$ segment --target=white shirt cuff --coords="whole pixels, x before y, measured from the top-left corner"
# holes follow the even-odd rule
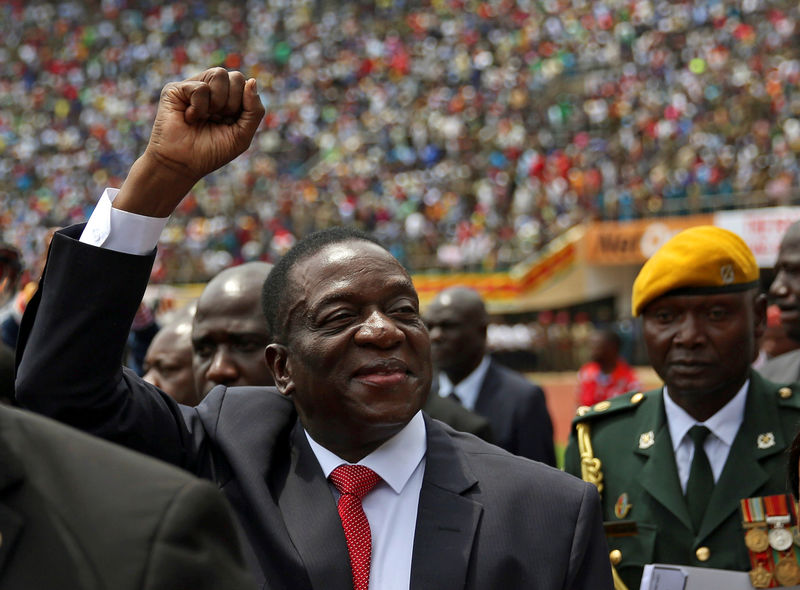
[[[120,189],[106,188],[100,198],[80,237],[80,242],[128,254],[143,255],[149,254],[156,247],[159,238],[169,219],[149,217],[113,208],[112,203]]]

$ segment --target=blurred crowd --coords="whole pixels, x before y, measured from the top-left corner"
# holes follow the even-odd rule
[[[158,93],[165,81],[182,79],[214,64],[255,76],[268,113],[253,149],[194,188],[164,233],[153,280],[169,282],[203,281],[233,263],[275,259],[308,231],[338,224],[354,224],[374,233],[411,269],[502,269],[524,258],[572,225],[593,219],[619,219],[797,202],[800,141],[800,63],[796,38],[800,4],[787,2],[699,0],[689,2],[554,0],[390,0],[339,2],[318,0],[180,1],[163,5],[154,1],[46,2],[0,1],[0,240],[16,245],[33,266],[48,228],[85,220],[104,186],[120,186],[124,172],[146,143]]]

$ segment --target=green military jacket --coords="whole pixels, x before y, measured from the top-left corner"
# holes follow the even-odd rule
[[[588,423],[594,455],[601,461],[603,514],[606,522],[634,521],[639,532],[633,536],[609,536],[608,542],[619,574],[630,590],[638,590],[644,564],[657,562],[747,571],[750,565],[740,514],[740,499],[788,492],[787,471],[787,451],[800,424],[800,385],[785,387],[768,381],[752,371],[743,421],[712,495],[698,535],[694,535],[678,476],[664,407],[662,390],[628,394],[581,409],[574,421],[565,459],[565,470],[581,478],[581,462],[576,437],[576,424]]]

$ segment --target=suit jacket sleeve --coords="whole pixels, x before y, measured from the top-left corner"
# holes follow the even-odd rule
[[[16,396],[21,405],[90,433],[180,466],[193,470],[193,449],[197,447],[179,406],[168,396],[120,365],[132,321],[147,284],[154,256],[134,256],[96,247],[78,242],[82,226],[73,226],[57,233],[52,240],[47,262],[38,290],[27,307],[21,325],[17,351]],[[187,409],[187,422],[192,413]]]
[[[553,427],[543,390],[538,386],[532,384],[533,394],[525,397],[519,413],[519,420],[517,454],[538,460],[552,466],[556,466],[553,438]]]
[[[241,590],[255,588],[255,583],[246,570],[233,520],[233,515],[216,488],[207,482],[193,481],[179,490],[165,512],[153,542],[142,586],[142,590],[172,590],[180,588],[191,588],[195,590]]]
[[[599,494],[593,485],[588,484],[578,513],[570,559],[569,570],[571,578],[564,587],[573,590],[592,590],[600,588],[606,588],[610,590],[613,586],[611,575],[608,547],[603,528],[601,507]]]

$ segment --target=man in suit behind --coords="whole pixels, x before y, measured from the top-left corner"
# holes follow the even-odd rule
[[[231,510],[215,486],[165,464],[98,439],[48,419],[20,410],[0,405],[0,590],[48,589],[53,590],[243,590],[255,588],[243,558]]]
[[[604,519],[610,522],[635,521],[636,535],[608,538],[620,575],[630,590],[638,588],[643,566],[653,562],[746,571],[759,563],[783,557],[780,550],[763,547],[758,555],[748,555],[740,510],[741,499],[787,493],[785,452],[793,438],[800,415],[800,391],[771,383],[750,368],[765,324],[766,303],[758,288],[759,270],[751,250],[736,234],[714,226],[701,226],[682,231],[661,247],[643,266],[633,285],[633,316],[641,316],[643,336],[652,365],[665,387],[647,392],[633,392],[578,409],[565,459],[565,470],[602,485]],[[751,524],[768,528],[762,517]]]
[[[432,395],[455,398],[466,407],[487,418],[491,425],[495,444],[510,452],[555,466],[552,424],[542,389],[518,373],[501,365],[489,357],[486,350],[488,317],[484,303],[476,291],[465,287],[453,287],[440,292],[426,309],[424,317],[430,334],[433,363],[439,371]]]
[[[795,341],[800,341],[800,222],[796,222],[789,226],[782,239],[774,269],[775,276],[770,286],[769,293],[780,311],[780,321],[788,336]],[[758,371],[775,382],[788,383],[800,381],[800,349],[794,349],[774,357],[767,361]]]
[[[86,226],[69,228],[55,237],[40,289],[23,321],[17,395],[25,405],[130,447],[165,459],[216,481],[233,504],[249,541],[251,565],[260,586],[277,590],[537,587],[546,590],[610,589],[611,577],[595,487],[559,471],[508,453],[429,419],[420,411],[431,382],[430,345],[411,278],[395,258],[366,235],[340,229],[316,234],[298,242],[272,270],[263,289],[263,308],[272,340],[264,353],[278,388],[217,386],[195,409],[182,406],[118,365],[125,334],[149,277],[158,230],[194,183],[247,149],[264,113],[254,81],[216,67],[193,79],[165,86],[148,148],[133,166],[119,193],[107,191]]]
[[[260,290],[273,265],[260,261],[253,261],[222,270],[210,280],[199,297],[192,325],[191,340],[193,353],[192,362],[196,390],[201,400],[217,385],[236,386],[260,386],[273,384],[272,376],[264,360],[263,350],[270,341],[270,335],[260,307]]]

